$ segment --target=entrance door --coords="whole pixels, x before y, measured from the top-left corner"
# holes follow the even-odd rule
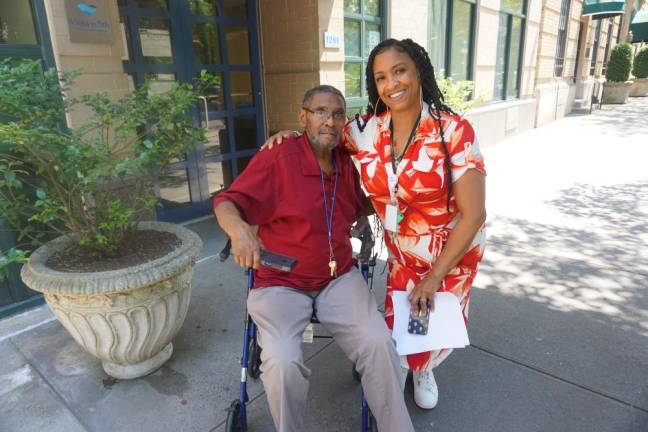
[[[206,128],[207,140],[188,153],[185,160],[175,161],[166,172],[160,174],[156,186],[162,205],[157,209],[160,220],[180,221],[208,214],[211,208],[210,198],[230,185],[232,181],[245,167],[264,138],[258,52],[256,0],[118,0],[125,48],[124,69],[132,78],[134,86],[149,80],[152,91],[163,91],[175,82],[194,83],[200,74],[207,74],[210,85],[203,89],[194,113],[196,127]]]

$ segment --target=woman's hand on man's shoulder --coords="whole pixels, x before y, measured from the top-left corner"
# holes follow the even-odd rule
[[[261,151],[267,148],[267,149],[271,150],[275,144],[281,145],[284,138],[299,137],[300,133],[296,131],[286,130],[282,130],[269,137],[261,147],[260,150]]]

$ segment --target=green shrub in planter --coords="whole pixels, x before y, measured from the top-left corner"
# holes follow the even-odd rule
[[[73,233],[78,241],[77,247],[98,258],[118,256],[125,240],[136,228],[137,222],[151,215],[157,202],[152,185],[154,172],[164,168],[175,159],[184,159],[186,152],[204,138],[204,130],[195,127],[188,111],[197,104],[197,92],[188,84],[176,85],[167,92],[153,94],[146,85],[114,102],[104,93],[79,97],[66,97],[78,73],[43,71],[39,62],[0,60],[0,184],[0,221],[15,233],[18,246],[8,251],[0,250],[0,281],[8,265],[26,261],[27,252],[53,237]],[[65,115],[78,108],[91,113],[85,122],[74,129],[63,126]]]
[[[634,60],[632,72],[636,78],[648,78],[648,46],[643,48],[642,48],[636,56]]]
[[[612,82],[624,82],[628,80],[631,68],[632,58],[631,48],[630,44],[624,43],[615,46],[612,51],[608,63],[606,73],[606,80]]]

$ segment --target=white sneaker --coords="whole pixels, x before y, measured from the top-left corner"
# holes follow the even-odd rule
[[[438,388],[432,371],[425,372],[413,372],[414,390],[414,398],[415,402],[420,408],[427,409],[433,409],[437,405],[438,399]]]

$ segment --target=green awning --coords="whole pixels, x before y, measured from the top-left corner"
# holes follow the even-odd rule
[[[631,22],[629,29],[632,33],[632,43],[644,42],[648,42],[648,10],[643,10],[637,12]]]
[[[622,15],[623,15],[625,6],[625,0],[585,0],[584,2],[582,16],[590,16],[594,19],[600,19]]]

